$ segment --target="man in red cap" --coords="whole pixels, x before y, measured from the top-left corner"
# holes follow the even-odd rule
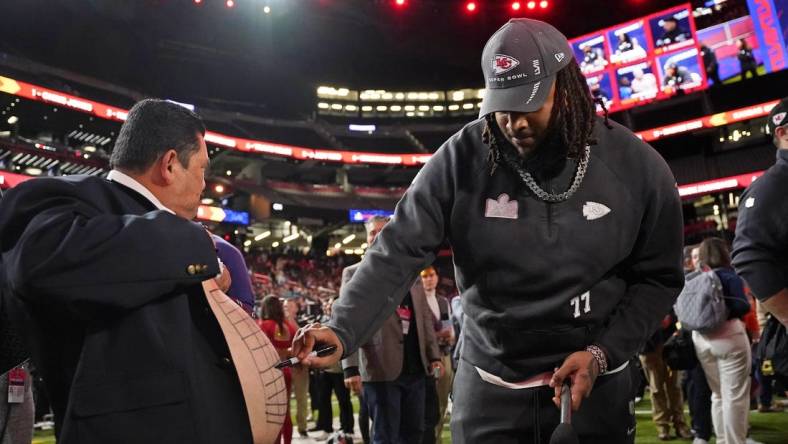
[[[674,178],[662,157],[629,130],[596,115],[595,104],[566,37],[547,23],[528,19],[512,19],[489,39],[481,56],[486,88],[479,118],[450,138],[421,170],[398,205],[393,218],[369,249],[353,278],[344,286],[328,326],[311,325],[301,330],[294,340],[294,353],[312,366],[325,366],[354,350],[371,336],[399,304],[417,273],[432,261],[445,238],[451,244],[465,318],[461,356],[453,387],[452,442],[461,443],[547,442],[559,421],[558,394],[565,379],[570,379],[574,428],[583,443],[634,443],[634,389],[629,362],[669,310],[683,285],[681,205]],[[337,345],[336,354],[321,358],[306,358],[316,344]]]

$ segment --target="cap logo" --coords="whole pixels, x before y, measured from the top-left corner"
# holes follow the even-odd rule
[[[499,75],[507,72],[511,70],[520,64],[518,60],[508,55],[496,54],[492,62],[493,71],[495,75]]]
[[[555,58],[559,63],[563,61],[565,57],[565,54],[562,52],[554,54]]]
[[[532,62],[534,70],[534,75],[539,75],[541,72],[540,64],[538,59],[536,59],[532,61]]]
[[[781,126],[781,125],[785,119],[785,118],[788,113],[786,112],[776,113],[772,118],[772,120],[775,126]]]

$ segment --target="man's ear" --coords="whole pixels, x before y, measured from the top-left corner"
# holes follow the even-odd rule
[[[788,141],[788,125],[784,125],[775,128],[775,135],[778,141],[784,142]]]
[[[170,149],[163,154],[158,161],[158,168],[160,176],[166,185],[169,185],[175,181],[175,173],[176,163],[179,163],[177,153],[174,149]]]

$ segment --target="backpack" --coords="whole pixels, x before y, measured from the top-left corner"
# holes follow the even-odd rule
[[[674,306],[675,312],[683,328],[692,331],[697,331],[703,334],[710,333],[720,326],[728,318],[728,309],[724,300],[722,283],[714,270],[709,271],[698,271],[688,274],[685,284]]]
[[[788,377],[788,334],[785,326],[780,323],[774,316],[771,316],[767,322],[762,333],[756,354],[761,367],[762,373],[766,376],[770,376],[775,374],[784,377]]]
[[[664,343],[662,355],[665,362],[672,370],[689,370],[694,369],[698,362],[690,330],[681,329]]]

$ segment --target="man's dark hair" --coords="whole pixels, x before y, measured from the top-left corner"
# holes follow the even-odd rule
[[[548,134],[558,134],[558,140],[567,150],[568,157],[578,157],[586,146],[598,143],[593,137],[594,124],[596,119],[596,103],[602,107],[604,113],[605,125],[612,128],[608,120],[608,111],[602,98],[594,98],[591,94],[586,80],[576,62],[574,60],[556,74],[556,83],[554,100],[549,123]],[[496,166],[502,162],[500,150],[503,142],[497,139],[494,129],[497,124],[494,112],[485,116],[486,124],[482,137],[484,142],[490,147],[488,159],[491,169],[491,175],[495,170]]]
[[[174,149],[182,166],[188,168],[189,158],[199,149],[198,134],[205,136],[205,126],[200,117],[193,112],[182,106],[168,101],[156,99],[145,99],[135,104],[129,112],[126,120],[120,130],[110,160],[110,167],[139,173],[145,171],[161,156],[170,149]]]
[[[710,268],[730,267],[731,263],[728,244],[721,238],[712,237],[703,240],[699,247],[699,260],[701,264]]]

